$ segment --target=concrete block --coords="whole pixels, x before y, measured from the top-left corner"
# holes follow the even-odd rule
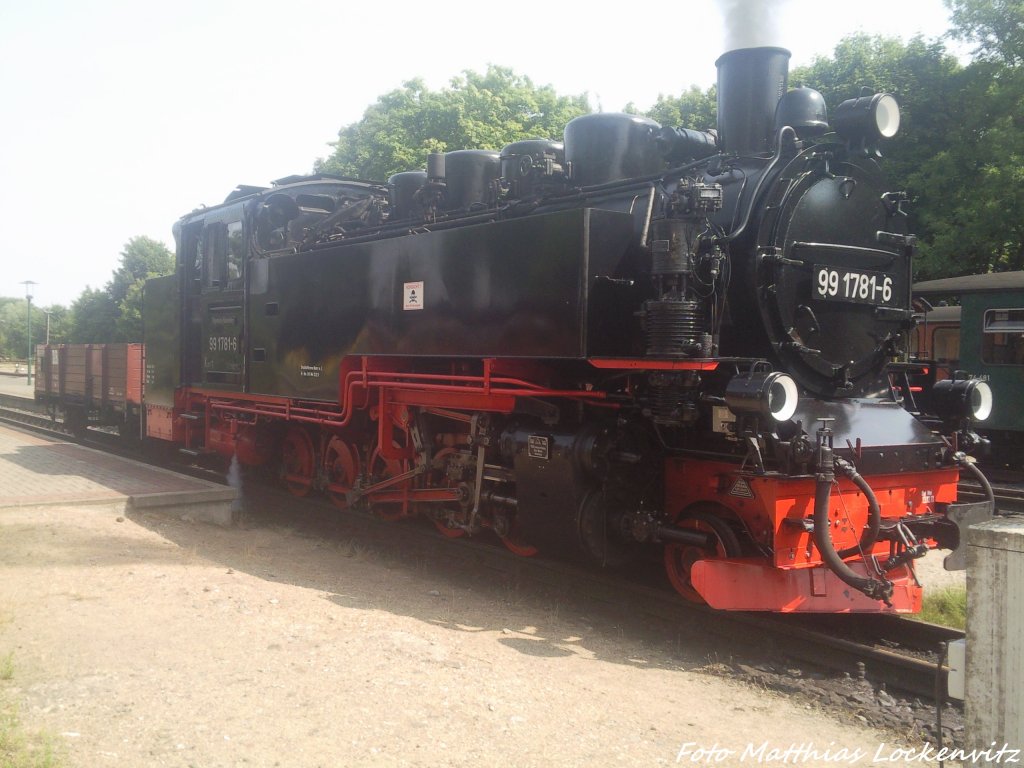
[[[129,498],[127,506],[128,511],[147,511],[174,516],[184,519],[213,524],[227,527],[233,524],[233,507],[238,494],[237,490],[229,487],[213,487],[199,491],[180,491],[134,495]]]
[[[1024,520],[1004,518],[969,527],[968,538],[967,668],[965,702],[967,748],[987,749],[995,742],[997,747],[1007,744],[1011,748],[1024,748]]]

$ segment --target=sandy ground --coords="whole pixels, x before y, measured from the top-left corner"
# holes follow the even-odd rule
[[[864,749],[865,757],[849,764],[869,765],[880,744],[893,744],[893,737],[863,728],[852,711],[847,722],[809,710],[810,705],[712,675],[707,650],[648,642],[637,617],[613,625],[607,618],[575,614],[564,604],[524,592],[513,583],[494,583],[486,572],[452,575],[436,564],[356,539],[319,540],[281,529],[224,529],[144,515],[124,519],[117,505],[0,509],[0,658],[13,653],[13,679],[0,682],[0,695],[18,704],[26,728],[52,733],[72,766],[587,766],[693,764],[738,765],[746,746]],[[701,759],[697,749],[718,747],[720,760]]]

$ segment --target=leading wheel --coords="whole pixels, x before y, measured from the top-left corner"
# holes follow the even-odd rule
[[[693,565],[700,560],[720,558],[738,557],[741,553],[739,541],[735,533],[725,520],[710,512],[697,510],[685,513],[675,522],[675,527],[712,534],[714,538],[713,545],[706,547],[678,542],[666,542],[664,552],[664,564],[669,580],[678,593],[688,600],[698,603],[706,602],[692,586],[691,573]]]

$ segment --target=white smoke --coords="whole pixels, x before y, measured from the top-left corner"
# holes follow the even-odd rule
[[[739,49],[764,46],[782,46],[784,42],[783,23],[787,8],[792,0],[716,0],[715,3],[722,18],[725,35],[723,52]]]
[[[237,494],[231,506],[231,510],[235,518],[239,518],[243,510],[243,499],[242,474],[241,467],[236,454],[233,456],[227,473],[226,480],[229,486],[236,490]]]

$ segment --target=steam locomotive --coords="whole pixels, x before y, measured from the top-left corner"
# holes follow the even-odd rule
[[[978,379],[930,382],[925,367],[906,361],[906,340],[916,320],[910,301],[914,238],[906,232],[905,195],[888,187],[877,165],[877,146],[899,128],[899,108],[891,94],[869,94],[841,103],[829,123],[823,97],[812,89],[787,87],[789,52],[775,47],[733,50],[718,59],[718,127],[707,132],[665,127],[633,114],[588,114],[568,123],[563,141],[523,140],[497,150],[461,150],[430,156],[426,169],[395,174],[386,184],[318,175],[282,179],[269,188],[239,187],[221,205],[195,210],[176,223],[177,273],[146,283],[144,434],[196,456],[214,455],[276,470],[295,495],[324,491],[341,509],[367,507],[386,519],[425,515],[448,537],[492,531],[519,555],[544,550],[625,569],[644,556],[662,557],[669,580],[682,595],[723,610],[915,612],[922,602],[913,562],[934,547],[952,549],[947,568],[961,560],[961,527],[993,514],[993,502],[957,502],[960,472],[979,474],[966,454],[980,442],[971,425],[991,408],[991,391]]]

